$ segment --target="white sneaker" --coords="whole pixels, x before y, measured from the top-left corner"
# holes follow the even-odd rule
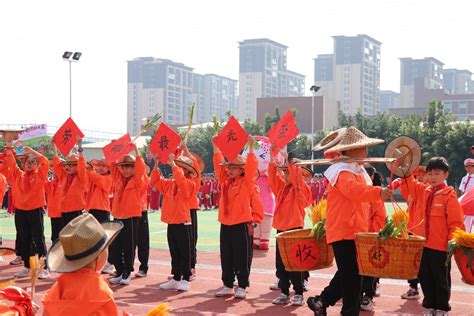
[[[223,286],[223,288],[219,291],[214,294],[216,297],[220,297],[229,296],[234,294],[233,289],[234,288],[228,288],[230,287]]]
[[[129,285],[131,281],[131,275],[129,274],[127,278],[123,278],[123,275],[122,278],[119,283],[121,285]]]
[[[114,265],[111,264],[107,262],[102,271],[102,274],[113,274],[115,271]]]
[[[38,276],[39,279],[47,279],[51,278],[51,276],[48,270],[46,269],[45,269],[41,271]]]
[[[190,287],[189,281],[185,280],[182,280],[179,284],[178,288],[176,289],[179,291],[188,291]]]
[[[295,306],[303,306],[304,304],[304,299],[303,295],[295,295],[293,299],[292,305]]]
[[[284,305],[289,303],[290,301],[290,297],[287,295],[283,293],[282,292],[279,296],[272,301],[272,304],[279,305]]]
[[[173,279],[165,283],[160,285],[160,289],[167,290],[178,290],[179,284],[180,286],[180,281],[177,281]]]
[[[434,315],[439,316],[443,316],[448,315],[448,312],[440,310],[436,310]]]
[[[234,297],[240,299],[245,299],[246,297],[246,290],[244,288],[238,287],[236,289],[235,287],[234,293]]]
[[[303,283],[303,290],[306,292],[310,290],[309,281],[305,279]]]
[[[119,275],[115,277],[109,279],[109,283],[112,284],[119,284],[122,280],[122,275]]]
[[[426,309],[423,313],[424,316],[429,316],[436,315],[436,313],[435,309]]]
[[[274,283],[270,285],[269,289],[272,290],[279,290],[278,284],[279,282],[278,278]]]
[[[19,256],[18,256],[8,264],[13,265],[19,265],[23,264],[23,261],[21,257]]]
[[[144,270],[140,270],[134,275],[137,277],[142,278],[147,276],[147,272],[143,271]]]
[[[361,303],[360,308],[365,311],[373,311],[374,309],[374,304],[372,300],[373,299],[367,296],[364,296],[362,299]]]
[[[23,269],[15,273],[15,277],[20,278],[26,277],[30,276],[30,269],[25,267]]]

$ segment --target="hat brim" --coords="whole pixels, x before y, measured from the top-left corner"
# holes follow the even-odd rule
[[[238,167],[243,168],[245,167],[245,163],[240,164],[232,163],[221,163],[218,165],[226,167]]]
[[[302,174],[304,178],[312,178],[314,174],[311,169],[305,166],[301,166],[300,164],[299,168],[302,170]],[[277,168],[282,170],[286,170],[289,168],[286,166],[277,166]]]
[[[346,132],[347,128],[341,128],[332,132],[322,139],[319,143],[314,146],[312,150],[315,151],[320,151],[335,145],[340,141]]]
[[[398,158],[398,163],[394,169],[391,164],[386,164],[387,168],[397,176],[402,177],[408,177],[416,170],[420,163],[421,159],[421,149],[419,145],[416,140],[408,136],[400,136],[391,141],[387,146],[385,153],[385,158]]]
[[[175,164],[182,168],[187,170],[191,172],[192,173],[192,177],[195,178],[198,176],[198,172],[197,171],[193,166],[186,163],[180,160],[174,160]]]
[[[123,227],[123,224],[120,222],[106,222],[101,224],[104,229],[106,236],[106,241],[103,246],[98,249],[97,251],[83,258],[77,260],[71,261],[65,258],[64,250],[58,238],[48,252],[47,257],[47,262],[48,266],[51,271],[60,273],[71,272],[78,270],[86,266],[94,260],[103,250],[109,246],[111,242],[115,239],[120,231]]]
[[[127,161],[125,162],[123,162],[115,163],[116,166],[123,166],[127,165],[131,166],[135,166],[135,162]]]
[[[356,143],[352,144],[342,144],[336,145],[328,149],[323,153],[327,154],[330,154],[338,152],[341,153],[348,150],[363,148],[375,146],[384,143],[384,140],[372,138],[366,138],[361,140]]]

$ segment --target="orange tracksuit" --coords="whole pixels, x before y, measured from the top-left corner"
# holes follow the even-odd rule
[[[401,194],[407,202],[408,208],[407,210],[409,215],[408,225],[407,226],[409,231],[417,235],[421,236],[425,236],[425,222],[423,222],[423,215],[426,209],[426,204],[423,204],[423,198],[426,188],[430,185],[419,182],[415,185],[416,181],[414,177],[410,177],[405,179],[401,179],[400,190]]]
[[[370,202],[369,205],[369,224],[368,231],[371,232],[378,232],[384,227],[386,219],[386,212],[385,205],[383,200],[376,200],[378,201]]]
[[[104,277],[92,270],[87,268],[83,268],[77,271],[61,274],[54,284],[42,298],[42,302],[44,306],[44,315],[49,316],[76,315],[85,315],[108,316],[119,315],[116,303],[114,302],[113,293]]]
[[[94,210],[111,211],[109,194],[111,190],[112,186],[112,176],[108,174],[102,175],[99,174],[94,171],[87,171],[87,177],[89,181],[89,186],[88,191],[86,197],[86,201],[85,208],[87,211]]]
[[[13,155],[6,155],[6,166],[5,175],[12,187],[12,192],[13,202],[16,208],[22,210],[34,210],[42,207],[46,205],[44,185],[48,174],[48,159],[43,156],[39,156],[39,165],[36,171],[29,173],[21,170],[17,165]]]
[[[311,204],[311,191],[309,187],[305,182],[303,178],[301,168],[295,165],[289,165],[288,168],[290,175],[290,184],[286,184],[283,178],[277,173],[277,169],[275,163],[269,163],[268,174],[270,187],[276,198],[276,204],[273,222],[273,227],[279,231],[284,231],[304,226],[305,208],[306,207]]]
[[[67,174],[64,167],[57,156],[53,157],[54,172],[59,180],[59,188],[62,193],[62,197],[60,205],[61,212],[64,213],[79,211],[85,209],[86,203],[85,199],[87,190],[87,185],[88,183],[86,171],[86,164],[83,156],[79,156],[77,163],[77,174],[73,176]]]
[[[240,176],[234,179],[230,179],[225,171],[219,164],[225,161],[221,153],[215,153],[213,159],[215,172],[222,189],[221,197],[219,207],[218,221],[222,224],[227,225],[233,225],[246,222],[254,222],[254,216],[262,218],[263,217],[252,213],[251,200],[251,194],[254,189],[255,191],[255,175],[257,171],[258,163],[256,156],[253,153],[248,155],[244,170],[245,174],[243,177]]]
[[[59,236],[59,233],[63,227],[62,223],[60,206],[61,198],[61,192],[58,188],[58,181],[57,177],[53,177],[55,178],[49,180],[45,185],[45,191],[47,195],[47,211],[50,218],[51,226],[51,241],[53,242],[57,240]]]
[[[4,196],[7,190],[7,187],[8,185],[6,177],[2,174],[0,172],[0,201],[3,201]]]
[[[364,177],[348,171],[341,171],[334,187],[328,182],[328,199],[327,212],[326,229],[327,243],[329,244],[341,240],[354,240],[357,232],[368,232],[368,202],[374,202],[380,199],[381,187],[376,187],[366,184]]]

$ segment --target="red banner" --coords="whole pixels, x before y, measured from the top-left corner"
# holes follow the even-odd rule
[[[104,156],[108,164],[114,163],[120,158],[124,155],[129,153],[133,148],[130,136],[128,133],[117,139],[112,141],[107,145],[103,149]]]
[[[226,159],[229,161],[233,160],[241,151],[247,143],[249,135],[242,127],[238,121],[232,115],[228,122],[221,132],[217,136],[215,140],[215,144],[220,150]]]
[[[84,135],[72,119],[73,118],[68,118],[65,123],[61,126],[53,137],[53,141],[56,146],[64,157],[66,157],[75,145],[77,141],[77,136],[84,137]]]
[[[149,148],[150,152],[154,155],[159,154],[159,161],[166,164],[169,160],[169,153],[176,153],[179,145],[181,142],[181,136],[177,133],[165,123],[161,123],[159,127],[150,144]]]
[[[290,109],[284,115],[267,133],[267,134],[270,139],[271,143],[276,145],[275,152],[283,148],[295,138],[299,135],[299,131],[296,125],[294,117]]]

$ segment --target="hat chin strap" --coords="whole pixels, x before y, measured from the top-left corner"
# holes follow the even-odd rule
[[[65,258],[70,261],[73,261],[81,259],[86,257],[94,253],[100,249],[106,242],[107,238],[107,236],[105,233],[102,238],[92,247],[83,252],[76,254],[73,255],[69,255],[65,254]]]

